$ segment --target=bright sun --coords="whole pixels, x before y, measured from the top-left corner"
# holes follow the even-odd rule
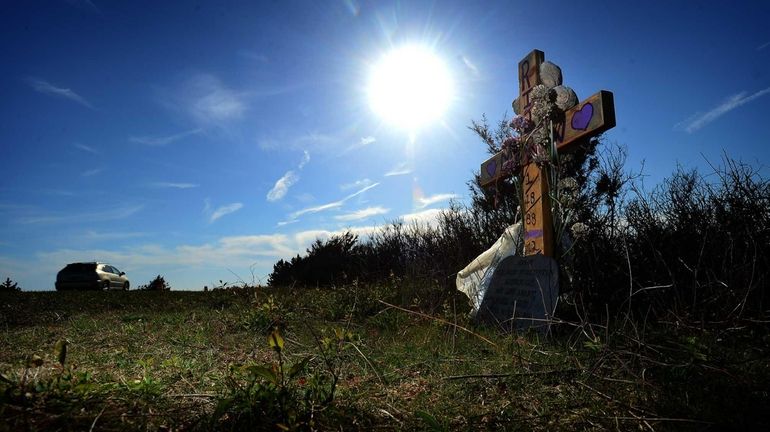
[[[433,121],[440,117],[448,106],[452,97],[452,81],[448,71],[443,62],[427,48],[415,45],[410,45],[395,49],[386,54],[371,70],[368,86],[369,103],[374,111],[388,123],[412,131]]]

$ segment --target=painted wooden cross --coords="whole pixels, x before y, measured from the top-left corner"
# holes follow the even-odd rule
[[[542,169],[535,163],[525,159],[521,175],[523,195],[521,205],[524,210],[524,255],[540,254],[554,258],[554,235],[547,170]],[[578,144],[615,126],[615,117],[613,96],[611,92],[602,90],[567,110],[562,121],[554,124],[551,132],[557,152],[569,151],[579,147]],[[542,82],[541,66],[545,61],[544,52],[534,49],[518,64],[519,80],[519,97],[514,102],[514,110],[531,120],[531,109],[534,101],[531,96],[532,90]],[[496,182],[514,174],[504,172],[503,166],[506,162],[507,152],[500,152],[481,164],[480,181],[482,187],[493,186]],[[546,143],[535,143],[540,146]],[[526,152],[521,152],[524,158]]]

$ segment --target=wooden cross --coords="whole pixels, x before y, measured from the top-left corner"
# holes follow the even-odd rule
[[[521,206],[524,211],[524,255],[542,254],[549,257],[554,257],[554,239],[547,171],[540,168],[537,164],[528,161],[521,173],[523,194]],[[579,143],[583,142],[615,126],[615,117],[613,96],[611,92],[602,90],[566,111],[563,122],[553,124],[552,135],[558,152],[569,151],[579,147]],[[519,82],[518,112],[523,116],[531,119],[532,98],[531,93],[534,87],[542,83],[540,70],[545,59],[544,52],[534,49],[518,64]],[[480,183],[482,187],[492,186],[496,182],[512,175],[503,171],[503,166],[507,161],[507,152],[500,152],[481,164]],[[545,143],[535,143],[540,146]]]

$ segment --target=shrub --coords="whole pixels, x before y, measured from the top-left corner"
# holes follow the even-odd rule
[[[139,289],[149,291],[170,291],[171,289],[170,285],[165,281],[164,277],[159,275],[152,280],[149,284],[140,286]]]
[[[9,278],[7,278],[6,281],[1,284],[0,285],[0,292],[17,292],[21,291],[21,289],[16,282],[13,281]]]

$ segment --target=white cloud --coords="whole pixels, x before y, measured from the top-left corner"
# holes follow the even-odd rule
[[[762,44],[755,49],[758,51],[760,51],[769,46],[770,46],[770,41],[769,41]]]
[[[129,141],[135,143],[151,146],[164,146],[180,140],[189,136],[198,134],[202,132],[202,129],[198,128],[196,129],[190,130],[170,135],[160,136],[135,136],[129,137]]]
[[[438,216],[446,209],[430,209],[402,215],[398,218],[409,224],[413,223],[419,225],[437,226],[438,222]]]
[[[186,90],[191,103],[188,107],[193,115],[200,120],[208,122],[212,121],[217,122],[240,118],[246,110],[246,106],[242,95],[230,89],[226,86],[217,78],[212,75],[206,74],[200,74],[191,78],[186,85]]]
[[[308,151],[305,150],[303,153],[303,157],[298,167],[299,169],[303,169],[306,164],[309,163],[310,159],[310,155]]]
[[[293,150],[306,149],[310,149],[320,154],[327,153],[339,145],[343,138],[344,133],[336,135],[316,132],[312,132],[296,137],[260,137],[257,141],[260,148],[264,150],[288,149]]]
[[[388,213],[391,210],[380,206],[376,207],[370,207],[363,209],[358,210],[353,212],[341,215],[335,216],[335,220],[346,221],[352,221],[366,219],[372,216],[380,215]]]
[[[159,188],[183,189],[196,188],[200,186],[198,184],[188,183],[164,182],[155,182],[149,184],[150,187]]]
[[[424,208],[430,205],[440,202],[449,200],[454,198],[458,198],[460,196],[455,194],[446,193],[444,194],[438,194],[426,197],[419,196],[414,199],[417,201],[417,208]]]
[[[100,154],[97,150],[92,147],[83,144],[77,143],[76,142],[75,147],[86,152],[91,153],[96,155]]]
[[[369,186],[373,184],[372,180],[368,179],[369,178],[365,178],[363,179],[357,180],[351,183],[348,183],[340,185],[340,189],[344,191],[345,190],[353,189],[356,188],[360,188]]]
[[[342,154],[367,146],[376,142],[376,138],[372,136],[364,136],[366,137],[361,137],[359,141],[351,145],[344,150]]]
[[[93,241],[97,242],[102,241],[125,240],[126,239],[144,237],[149,234],[142,232],[106,232],[86,231],[85,233],[77,236],[79,240]]]
[[[340,207],[344,204],[344,200],[337,201],[321,205],[307,208],[294,212],[290,214],[290,220],[295,219],[305,214],[311,214]]]
[[[404,175],[412,173],[412,169],[408,165],[406,162],[402,162],[383,175],[387,177],[392,176],[397,176]]]
[[[379,183],[374,183],[363,188],[347,196],[340,200],[325,204],[308,208],[303,209],[290,214],[289,216],[289,220],[295,219],[305,214],[311,214],[320,212],[341,207],[344,203],[350,199],[363,193],[379,185]]]
[[[266,199],[271,202],[274,202],[283,198],[288,192],[289,188],[299,181],[300,177],[295,171],[291,170],[285,173],[281,178],[277,180],[272,189],[268,193]],[[298,166],[298,170],[302,170],[306,164],[310,162],[310,155],[308,151],[303,151],[303,157]]]
[[[345,197],[342,201],[346,201],[367,191],[375,187],[376,187],[381,183],[377,182],[379,183],[375,183],[367,185],[363,187],[359,190]]]
[[[233,90],[225,84],[217,77],[211,74],[203,73],[197,73],[186,77],[179,86],[171,90],[162,88],[158,89],[159,102],[166,107],[186,114],[196,121],[200,126],[205,128],[211,126],[226,128],[228,122],[241,118],[248,109],[246,92]]]
[[[235,212],[239,210],[243,207],[243,203],[234,203],[222,206],[213,211],[210,217],[210,222],[213,222],[220,218],[224,216]]]
[[[137,205],[135,206],[121,206],[101,211],[85,213],[79,213],[63,215],[59,214],[55,214],[28,216],[17,220],[18,223],[25,224],[45,224],[68,223],[84,223],[123,219],[127,218],[143,209],[145,205]]]
[[[44,80],[32,77],[29,77],[26,81],[34,90],[40,93],[58,97],[62,97],[80,104],[90,109],[94,109],[94,106],[87,100],[69,88],[60,88]]]
[[[725,114],[766,94],[770,93],[770,87],[769,87],[747,96],[745,91],[731,96],[726,99],[719,105],[705,113],[697,113],[689,118],[675,125],[675,129],[679,130],[683,130],[688,133],[692,133],[700,129]]]
[[[290,170],[285,173],[280,179],[278,179],[273,187],[268,193],[266,197],[269,202],[274,202],[283,198],[287,193],[290,187],[294,184],[299,180],[299,176],[295,172]]]
[[[104,168],[95,168],[83,172],[82,171],[81,176],[85,177],[89,177],[94,176],[104,171],[106,169]]]
[[[478,77],[479,73],[477,66],[473,63],[471,61],[467,56],[461,55],[460,58],[468,70],[472,73],[474,77]]]

